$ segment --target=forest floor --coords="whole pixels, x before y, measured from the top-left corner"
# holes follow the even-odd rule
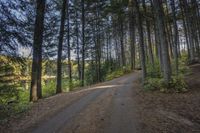
[[[99,84],[77,91],[57,95],[49,98],[43,99],[36,103],[34,103],[29,111],[17,117],[11,118],[8,123],[10,124],[0,125],[0,132],[3,133],[11,132],[16,133],[20,132],[29,133],[104,133],[200,133],[200,64],[191,66],[192,73],[186,76],[186,80],[189,85],[189,91],[184,93],[162,93],[158,91],[150,92],[146,92],[142,90],[138,80],[140,76],[140,72],[135,72],[107,82]]]

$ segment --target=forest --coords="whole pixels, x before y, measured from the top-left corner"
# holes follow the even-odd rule
[[[55,95],[60,93],[73,91],[82,87],[104,82],[136,71],[140,72],[139,80],[143,90],[158,90],[162,92],[187,92],[189,88],[184,78],[185,75],[191,72],[189,66],[200,62],[200,0],[10,0],[0,0],[0,121],[8,117],[25,111],[31,108],[31,103],[34,103],[41,99]]]

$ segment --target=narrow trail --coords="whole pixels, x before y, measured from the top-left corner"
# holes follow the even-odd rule
[[[47,118],[43,121],[41,121],[33,126],[24,132],[41,133],[75,133],[73,132],[90,133],[102,132],[109,133],[129,133],[136,132],[136,126],[137,122],[135,118],[134,103],[132,89],[134,89],[133,82],[138,79],[138,73],[133,73],[128,75],[115,79],[111,81],[100,84],[92,88],[90,88],[92,91],[86,95],[82,96],[80,99],[72,103],[68,106],[57,112],[51,117]]]

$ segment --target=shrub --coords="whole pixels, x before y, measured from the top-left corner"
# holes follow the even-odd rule
[[[185,81],[184,80],[183,76],[173,76],[169,84],[165,84],[164,80],[161,78],[148,78],[145,83],[144,88],[144,90],[148,91],[149,90],[153,91],[154,90],[160,90],[162,92],[186,92],[187,90],[187,85]]]
[[[147,76],[153,78],[160,78],[161,76],[161,72],[160,65],[158,60],[155,60],[154,65],[153,65],[149,63],[146,65],[148,66],[147,69]]]
[[[181,75],[177,76],[172,77],[172,79],[170,83],[170,88],[176,91],[177,92],[186,92],[187,90],[187,85],[185,81],[184,80],[183,76]]]
[[[56,92],[56,79],[51,79],[53,80],[47,80],[42,82],[42,89],[43,97],[48,97],[54,95]]]
[[[15,96],[15,97],[9,95],[9,96],[6,97],[8,98],[2,97],[1,96],[0,112],[0,119],[1,121],[4,120],[9,117],[23,112],[29,109],[30,106],[29,101],[29,91],[25,90],[18,90],[18,92]],[[16,87],[15,90],[17,90]]]
[[[81,87],[81,81],[79,80],[73,80],[72,85],[72,90],[75,88],[79,87],[80,85]]]
[[[144,90],[147,90],[145,91],[152,90],[150,91],[155,90],[161,89],[160,90],[162,89],[164,85],[163,84],[163,79],[159,78],[148,78],[145,83],[144,86]]]

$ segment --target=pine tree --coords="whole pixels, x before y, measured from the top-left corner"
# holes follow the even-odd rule
[[[45,5],[45,0],[38,0],[36,1],[37,5],[36,15],[35,26],[34,32],[33,49],[33,56],[32,67],[31,82],[30,97],[30,101],[36,101],[40,98],[42,97],[41,84],[41,73],[42,65],[41,67],[42,59],[42,49],[43,35],[44,23]]]

